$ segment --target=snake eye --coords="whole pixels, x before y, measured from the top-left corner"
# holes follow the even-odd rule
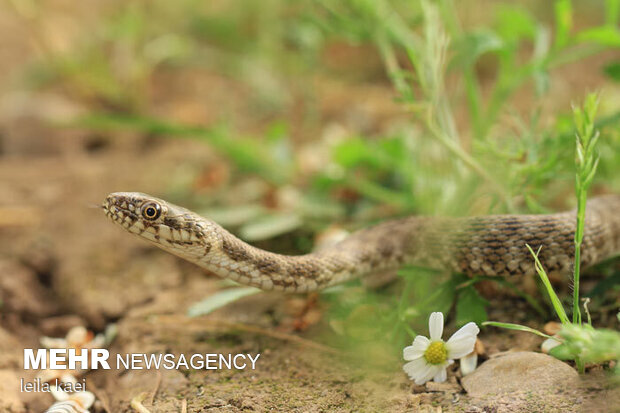
[[[161,208],[159,204],[152,202],[151,203],[145,204],[142,208],[142,216],[146,219],[150,220],[154,220],[158,218],[161,214]]]

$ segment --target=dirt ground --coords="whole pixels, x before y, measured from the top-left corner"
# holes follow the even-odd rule
[[[127,235],[107,219],[98,206],[110,191],[136,191],[159,194],[192,176],[207,180],[223,168],[225,176],[236,173],[206,146],[192,140],[174,140],[123,133],[99,135],[83,130],[61,128],[48,121],[87,110],[60,90],[29,91],[20,89],[15,77],[36,51],[21,24],[0,8],[0,41],[2,82],[0,109],[0,342],[0,398],[8,412],[41,412],[53,402],[50,394],[19,392],[19,378],[31,380],[35,373],[22,370],[23,348],[38,348],[41,335],[62,337],[71,326],[84,325],[98,333],[111,323],[117,323],[118,334],[110,349],[114,353],[261,353],[255,371],[97,370],[86,374],[87,387],[98,397],[93,412],[131,412],[130,401],[146,392],[143,405],[152,412],[181,412],[185,402],[189,412],[406,412],[415,411],[498,412],[491,402],[468,399],[454,375],[446,386],[423,388],[413,385],[401,371],[402,361],[396,358],[377,368],[371,360],[316,345],[318,334],[328,329],[323,320],[303,332],[294,332],[290,325],[300,298],[273,293],[249,297],[205,317],[188,318],[188,306],[222,289],[223,282],[176,258]],[[152,81],[153,114],[181,121],[208,124],[223,113],[236,112],[235,125],[246,132],[260,131],[270,120],[252,112],[247,89],[225,77],[208,71],[188,71],[182,78],[159,72]],[[318,76],[310,80],[321,101],[317,107],[324,124],[339,123],[355,129],[384,130],[405,116],[393,101],[393,91],[387,81],[373,86],[340,82],[334,78]],[[575,396],[586,411],[606,411],[616,397],[601,374],[594,372],[583,377],[582,388],[557,397],[558,403],[530,406],[536,411],[563,411],[566,400]],[[484,331],[481,336],[489,355],[510,350],[538,350],[541,340],[527,335]],[[292,121],[294,137],[306,142],[325,131],[299,123],[301,99],[292,90],[292,102],[281,115]],[[569,99],[597,80],[569,72],[563,80],[553,79],[558,98]],[[513,298],[499,298],[490,304],[500,319],[515,321],[514,311],[508,320],[505,312],[524,305]],[[342,48],[331,52],[335,58],[351,52],[360,61],[375,56]]]

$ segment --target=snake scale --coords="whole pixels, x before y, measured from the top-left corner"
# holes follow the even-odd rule
[[[326,249],[300,256],[286,256],[258,249],[242,241],[217,224],[189,210],[145,194],[134,192],[119,192],[108,195],[102,206],[107,216],[130,232],[223,278],[229,278],[239,283],[269,290],[292,292],[307,292],[321,289],[353,278],[395,269],[407,264],[455,271],[471,275],[514,277],[532,276],[535,272],[533,259],[525,244],[530,245],[535,250],[541,248],[539,258],[548,273],[571,274],[574,255],[575,211],[543,215],[494,215],[466,218],[411,217],[389,221],[358,231]],[[588,200],[584,236],[581,254],[582,266],[586,267],[620,252],[620,195],[608,195]]]

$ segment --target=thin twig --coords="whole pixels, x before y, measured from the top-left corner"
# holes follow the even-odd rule
[[[154,390],[152,392],[151,396],[148,403],[152,405],[159,389],[162,381],[162,374],[160,370],[157,370],[157,378]]]

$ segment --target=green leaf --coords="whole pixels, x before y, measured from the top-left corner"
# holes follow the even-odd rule
[[[610,26],[616,26],[618,23],[618,18],[620,10],[620,0],[606,0],[605,5],[605,14],[606,24]]]
[[[194,317],[208,314],[222,307],[243,297],[259,293],[262,290],[252,287],[242,287],[240,288],[234,288],[225,290],[218,292],[199,302],[191,306],[188,310],[188,316]]]
[[[617,27],[605,26],[601,26],[603,27],[598,27],[581,31],[577,36],[578,41],[583,42],[590,42],[598,44],[603,46],[614,47],[620,47],[620,32]]]
[[[453,49],[457,52],[450,66],[454,68],[460,69],[464,66],[469,66],[474,64],[480,56],[486,53],[503,49],[504,44],[503,39],[494,32],[490,30],[478,30],[467,34],[456,43]]]
[[[486,308],[488,301],[481,297],[472,284],[459,292],[459,294],[456,306],[456,323],[458,327],[472,321],[479,325],[480,324],[488,319]]]
[[[617,82],[620,82],[620,61],[616,61],[609,63],[603,68],[603,72],[611,79]]]
[[[455,295],[455,283],[452,279],[440,285],[436,292],[437,294],[433,296],[432,305],[433,311],[439,311],[445,314],[447,314],[450,310],[454,301]]]
[[[535,253],[527,243],[526,246],[530,252],[533,256],[535,261],[535,268],[543,283],[546,289],[555,310],[562,324],[566,324],[570,322],[566,314],[561,302],[559,298],[555,292],[543,267],[538,258],[538,252]]]
[[[607,292],[611,292],[616,286],[620,286],[620,272],[616,272],[610,276],[598,282],[592,290],[588,294],[589,297],[604,296]]]
[[[571,2],[570,0],[557,0],[555,3],[555,21],[556,25],[555,48],[563,48],[568,43],[571,27],[572,29],[572,14],[573,14]]]
[[[352,167],[364,161],[369,155],[369,151],[366,143],[360,139],[349,139],[334,147],[332,155],[333,160],[344,167]]]
[[[398,275],[410,281],[413,294],[412,301],[420,314],[424,314],[436,311],[446,314],[449,312],[454,302],[458,285],[466,281],[466,277],[459,274],[455,274],[449,279],[443,282],[438,283],[437,278],[437,273],[428,269],[406,266],[398,271]]]
[[[562,344],[553,348],[549,352],[550,355],[560,360],[566,361],[570,360],[574,360],[577,356],[568,345]]]
[[[523,39],[533,39],[535,36],[537,25],[536,21],[528,11],[518,6],[505,6],[498,12],[498,20],[497,31],[503,39],[513,43]]]

